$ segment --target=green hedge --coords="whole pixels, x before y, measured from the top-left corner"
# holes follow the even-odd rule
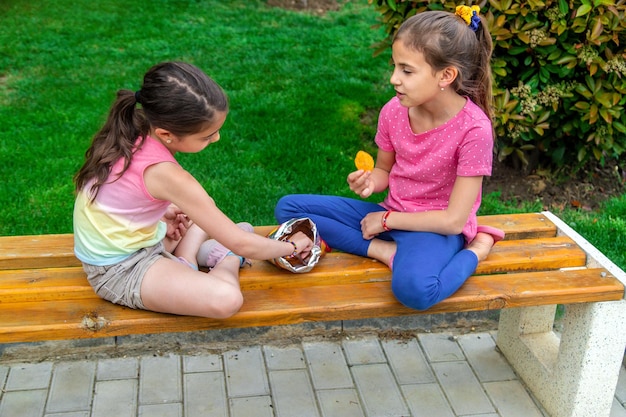
[[[480,3],[482,14],[486,17],[494,42],[493,60],[495,125],[498,143],[498,156],[501,161],[508,159],[529,171],[541,166],[552,170],[564,167],[577,169],[594,159],[603,163],[620,157],[626,150],[626,49],[626,0],[545,0],[491,0]],[[382,15],[381,20],[388,37],[376,45],[379,52],[388,47],[394,33],[406,18],[426,10],[453,10],[460,3],[423,0],[369,0]]]

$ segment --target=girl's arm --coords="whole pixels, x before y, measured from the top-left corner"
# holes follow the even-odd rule
[[[455,181],[447,209],[441,210],[413,213],[393,212],[388,215],[386,222],[387,228],[400,230],[433,232],[445,235],[455,235],[461,233],[468,219],[477,197],[481,190],[483,176],[466,177],[458,176]],[[383,232],[382,219],[385,212],[369,213],[363,220],[361,224],[364,238],[370,239]]]
[[[237,254],[247,258],[263,260],[291,255],[294,251],[294,245],[288,242],[278,241],[266,238],[253,233],[249,233],[242,230],[220,210],[198,181],[180,166],[169,162],[164,162],[150,166],[144,173],[144,179],[148,192],[155,198],[172,202],[178,207],[195,223],[210,236]],[[313,245],[312,241],[303,234],[293,238],[298,253],[305,257],[310,251]]]
[[[395,161],[395,153],[379,150],[374,170],[370,172],[360,170],[350,173],[347,180],[351,190],[361,197],[366,198],[375,193],[381,192],[387,189],[388,185],[389,173]]]

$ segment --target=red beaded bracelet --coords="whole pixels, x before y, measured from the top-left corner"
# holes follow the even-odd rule
[[[387,225],[387,220],[391,212],[392,211],[386,211],[382,217],[381,222],[382,226],[385,231],[391,231],[391,230]]]

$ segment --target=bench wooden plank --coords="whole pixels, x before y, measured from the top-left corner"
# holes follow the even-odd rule
[[[450,312],[471,311],[552,304],[618,300],[623,297],[624,287],[617,279],[602,269],[581,269],[566,271],[532,272],[472,276],[457,293],[426,311],[420,312],[403,306],[395,300],[388,282],[347,283],[340,282],[335,285],[254,290],[246,291],[244,305],[239,313],[229,319],[219,320],[163,314],[117,306],[98,298],[20,303],[18,311],[15,304],[0,303],[0,314],[3,318],[0,328],[0,343],[28,341],[100,337],[133,334],[188,331],[227,328],[295,324],[310,321],[326,321]]]
[[[529,270],[552,269],[582,266],[586,265],[586,253],[572,240],[566,236],[558,236],[551,238],[537,238],[518,240],[505,240],[495,245],[487,258],[478,265],[476,273],[480,274],[517,271]]]
[[[80,262],[75,257],[73,251],[73,234],[51,234],[49,235],[15,236],[4,236],[0,237],[0,270],[7,269],[20,269],[76,266],[80,266]]]
[[[279,271],[271,264],[264,262],[255,262],[253,268],[243,270],[241,274],[242,288],[247,289],[272,287],[324,285],[328,282],[335,281],[339,275],[344,279],[348,276],[353,276],[356,282],[379,280],[389,281],[391,277],[389,269],[382,263],[366,258],[341,253],[331,252],[325,256],[315,268],[308,273],[296,276],[286,271]],[[586,255],[569,237],[561,236],[548,238],[538,239],[526,239],[522,241],[504,241],[495,246],[487,259],[479,263],[475,275],[484,274],[503,273],[528,270],[543,270],[586,266]]]
[[[88,281],[82,267],[69,267],[65,268],[29,269],[15,271],[9,270],[0,271],[0,304],[57,300],[64,300],[98,298]]]
[[[482,225],[487,225],[499,228],[506,232],[505,240],[515,240],[531,238],[539,238],[555,236],[557,232],[557,228],[543,213],[526,213],[522,214],[506,214],[479,216],[478,223]]]
[[[79,262],[73,255],[73,234],[51,234],[49,235],[17,236],[6,236],[0,237],[0,270],[7,269],[18,269],[81,266]],[[537,238],[555,236],[557,231],[556,227],[542,213],[528,213],[526,214],[492,215],[479,217],[479,223],[496,227],[503,229],[507,235],[506,239]],[[255,228],[256,232],[262,235],[266,235],[276,226],[260,226]]]

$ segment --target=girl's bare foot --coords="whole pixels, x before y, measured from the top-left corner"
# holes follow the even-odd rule
[[[475,253],[477,257],[479,262],[485,259],[488,255],[495,242],[494,238],[491,234],[479,232],[467,247],[467,249]]]
[[[390,266],[391,261],[397,250],[397,246],[395,242],[391,241],[386,241],[378,239],[373,239],[370,244],[368,248],[367,256],[371,258],[375,259],[383,263],[388,266]]]

